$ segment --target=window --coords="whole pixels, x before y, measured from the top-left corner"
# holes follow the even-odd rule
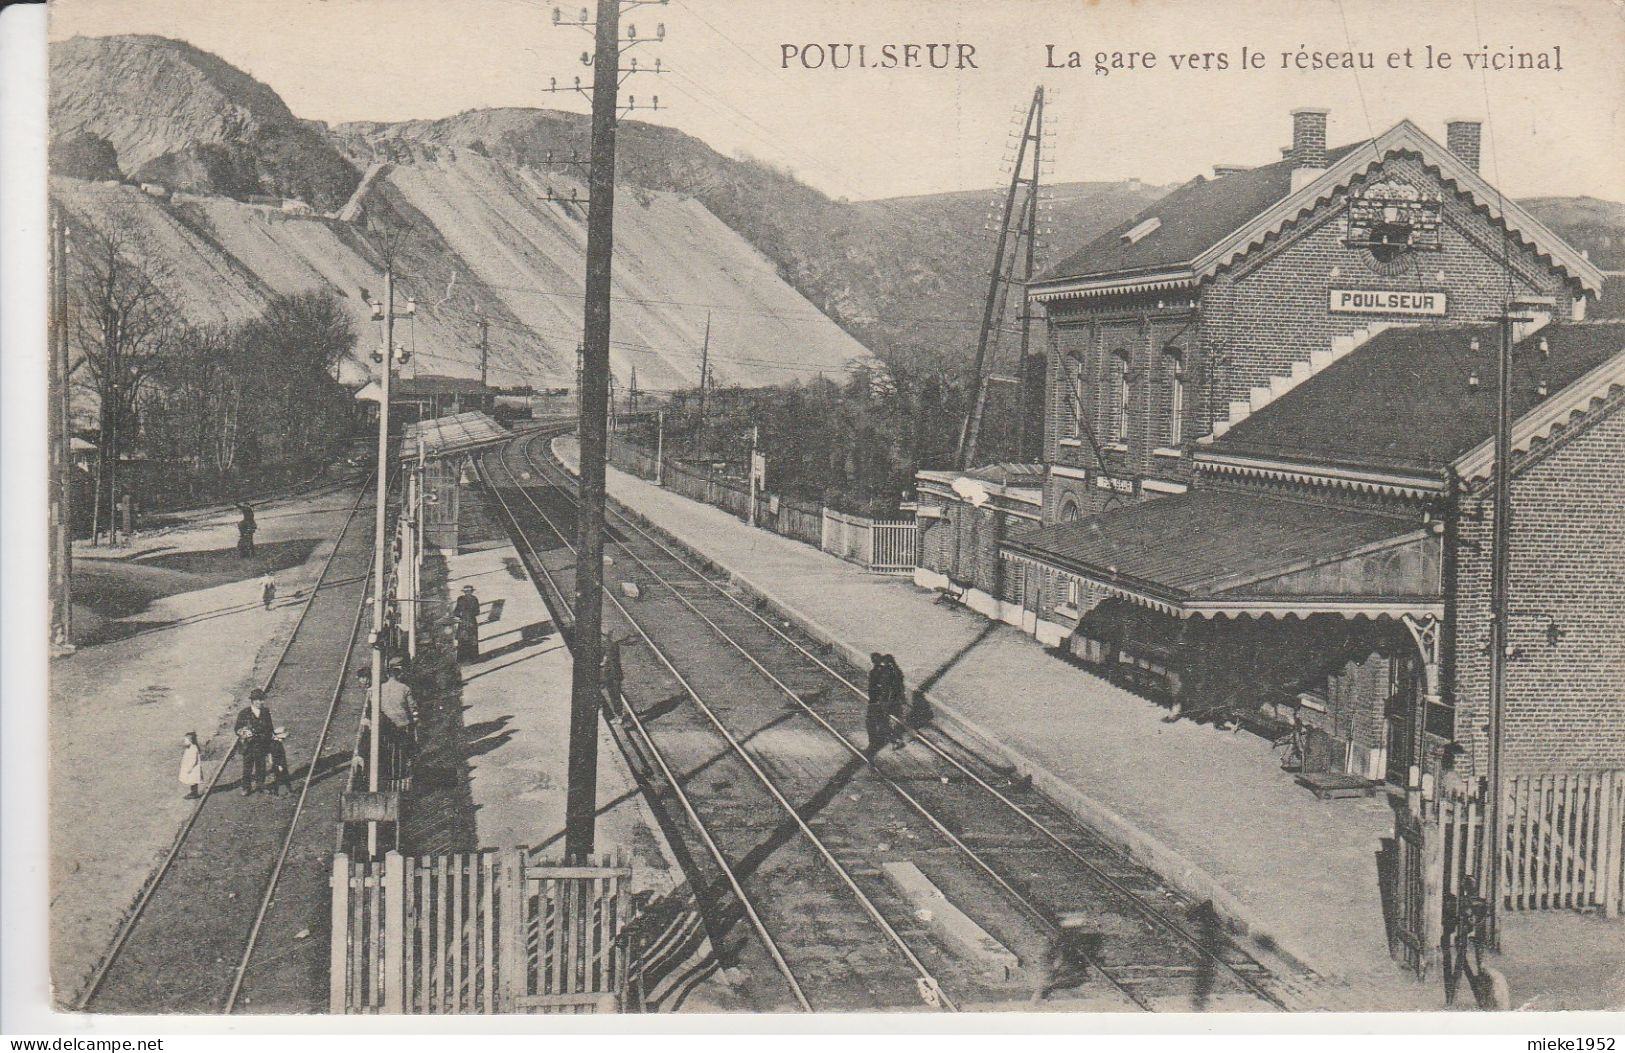
[[[1071,418],[1067,438],[1080,438],[1082,433],[1084,412],[1084,367],[1082,359],[1074,352],[1069,352],[1061,359],[1062,376],[1065,383],[1064,399]]]
[[[1070,578],[1063,578],[1063,601],[1066,606],[1076,608],[1079,601],[1078,579]]]
[[[1166,352],[1169,362],[1169,414],[1166,433],[1168,447],[1176,447],[1182,442],[1183,422],[1185,406],[1183,350],[1177,347],[1169,347]]]
[[[1119,443],[1126,443],[1129,438],[1130,409],[1132,392],[1129,363],[1126,350],[1118,349],[1112,353],[1113,361],[1112,365],[1114,392],[1114,440]]]
[[[1061,503],[1060,522],[1076,522],[1080,517],[1080,511],[1078,503],[1073,497],[1069,496]]]

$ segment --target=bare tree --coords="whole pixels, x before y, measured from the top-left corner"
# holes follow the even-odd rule
[[[132,449],[139,430],[139,409],[145,389],[161,369],[172,325],[172,309],[161,288],[168,271],[156,257],[144,250],[135,224],[117,217],[73,224],[74,252],[69,286],[70,338],[78,358],[74,370],[83,374],[78,383],[93,392],[98,406],[99,446],[92,536],[100,538],[102,508],[107,508],[111,535],[115,534],[119,466],[127,449]]]

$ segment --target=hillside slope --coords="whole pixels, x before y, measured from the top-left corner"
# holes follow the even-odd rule
[[[337,207],[353,189],[360,175],[331,142],[324,126],[296,118],[274,90],[216,56],[181,41],[155,36],[132,35],[94,38],[77,37],[53,44],[50,50],[50,114],[52,139],[62,141],[87,133],[109,141],[116,150],[120,169],[128,175],[182,189],[242,196],[257,193],[299,198],[324,211]]]
[[[628,120],[618,130],[618,177],[624,183],[690,196],[762,253],[794,288],[888,362],[921,369],[963,372],[974,348],[993,244],[981,236],[984,212],[997,190],[859,202],[834,201],[785,172],[754,160],[724,157],[701,141],[675,129]],[[470,111],[442,119],[393,123],[360,122],[335,126],[335,136],[355,160],[364,163],[441,149],[474,152],[521,167],[564,173],[568,159],[589,155],[589,127],[583,115],[536,109],[502,108]],[[1164,191],[1131,183],[1060,185],[1046,217],[1068,244],[1081,243],[1145,207]]]
[[[397,329],[397,341],[416,355],[406,372],[477,375],[482,318],[487,324],[492,383],[573,386],[584,274],[585,216],[582,207],[543,200],[549,189],[565,196],[586,191],[564,179],[513,168],[472,154],[446,152],[393,165],[374,178],[367,200],[407,225],[397,250],[400,296],[419,299],[418,316]],[[865,349],[779,279],[773,265],[694,201],[667,194],[628,191],[618,213],[611,363],[620,385],[630,385],[634,368],[642,390],[691,386],[697,382],[708,309],[711,315],[711,363],[719,383],[755,385],[842,374],[850,360],[867,357]],[[173,202],[158,201],[132,188],[57,178],[52,188],[79,220],[128,228],[161,272],[161,284],[186,320],[201,323],[251,318],[273,294],[327,288],[341,296],[363,337],[357,354],[367,354],[379,343],[361,288],[381,296],[384,270],[376,238],[341,220],[283,215],[279,210],[208,196],[181,195]],[[358,379],[371,364],[357,361],[345,368],[345,380]]]

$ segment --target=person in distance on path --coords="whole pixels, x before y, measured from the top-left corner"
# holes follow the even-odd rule
[[[286,727],[275,727],[268,749],[269,766],[272,785],[269,792],[274,796],[280,796],[284,789],[291,794],[291,790],[285,744],[287,733]]]
[[[890,739],[889,698],[891,683],[884,656],[877,652],[871,654],[871,665],[868,682],[866,719],[867,741],[866,755],[871,761]]]
[[[203,781],[201,754],[201,748],[195,732],[188,732],[183,738],[181,746],[182,751],[178,779],[181,785],[186,788],[185,799],[196,799],[200,797],[199,789]]]
[[[613,719],[620,721],[624,719],[623,674],[620,641],[611,635],[606,634],[603,650],[601,685]]]
[[[269,610],[276,597],[277,586],[273,576],[267,572],[260,580],[262,607]]]
[[[254,537],[257,527],[252,506],[244,502],[237,506],[243,515],[238,525],[239,536],[238,553],[242,558],[250,558],[256,555]]]
[[[266,760],[273,740],[274,726],[270,712],[264,701],[264,692],[257,688],[250,692],[250,704],[238,713],[235,723],[235,729],[242,755],[242,794],[246,796],[258,789],[266,774]]]

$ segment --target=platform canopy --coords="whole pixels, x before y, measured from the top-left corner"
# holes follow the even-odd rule
[[[407,424],[402,433],[402,450],[405,455],[414,455],[421,439],[426,457],[434,457],[459,450],[481,446],[510,438],[512,433],[482,412],[471,411],[462,413],[428,419]]]
[[[1077,576],[1133,601],[1180,617],[1311,616],[1324,613],[1353,617],[1441,616],[1440,537],[1413,518],[1397,518],[1243,492],[1191,491],[1044,528],[1005,542],[1007,557]]]

